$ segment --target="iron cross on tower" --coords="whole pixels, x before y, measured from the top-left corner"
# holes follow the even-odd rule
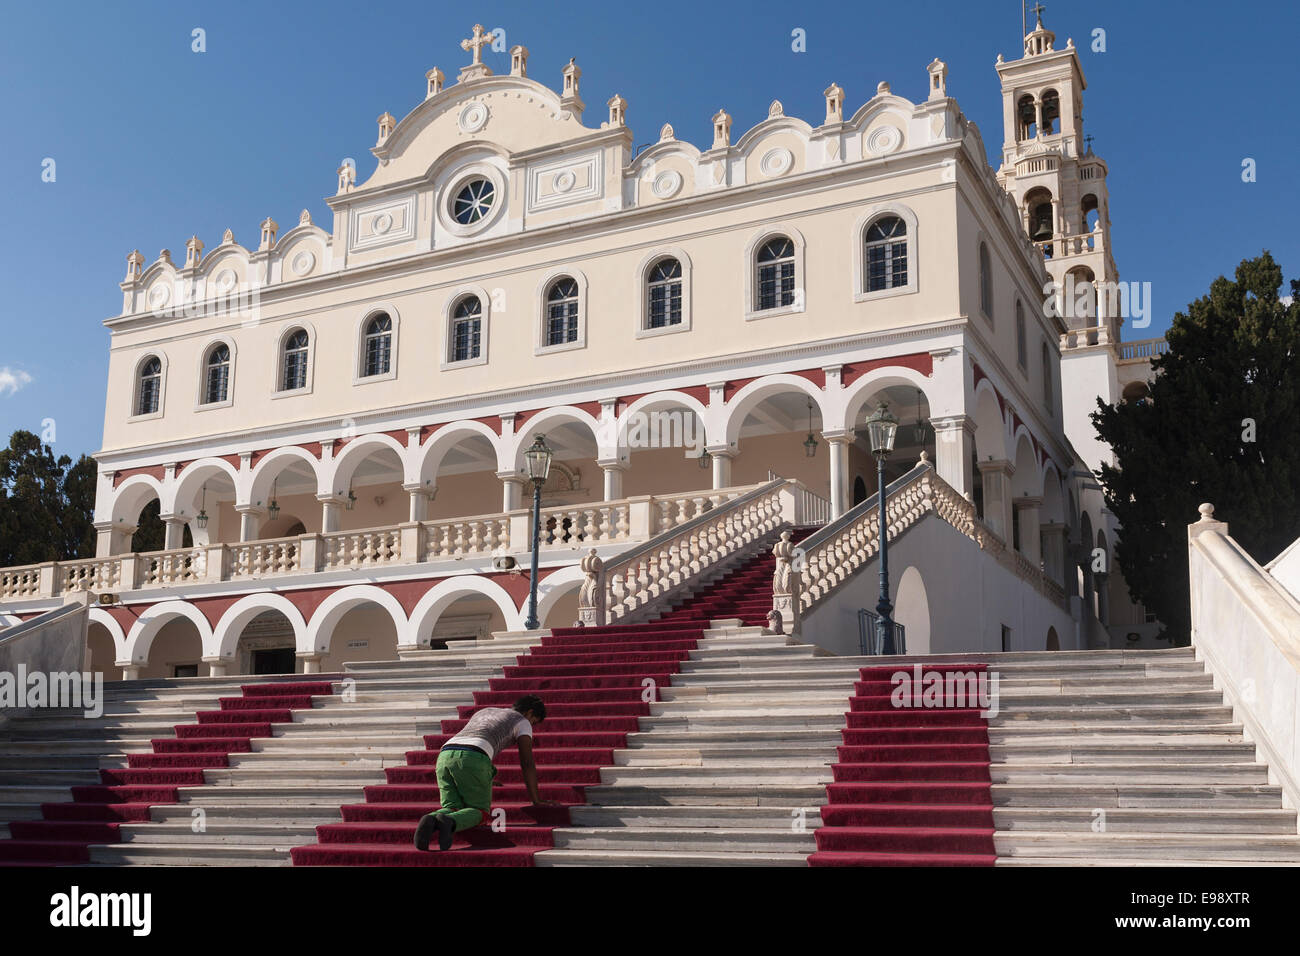
[[[463,50],[472,51],[473,58],[472,65],[480,65],[482,48],[494,42],[495,38],[492,32],[485,33],[481,24],[476,24],[473,28],[473,37],[469,39],[463,39],[460,44]]]

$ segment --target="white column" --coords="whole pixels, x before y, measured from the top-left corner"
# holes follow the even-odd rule
[[[240,517],[240,542],[256,541],[259,536],[262,511],[250,506],[237,506],[236,510]]]
[[[187,523],[185,519],[174,516],[167,516],[163,518],[164,524],[164,550],[176,550],[183,547],[183,535]]]
[[[96,531],[96,548],[95,557],[100,558],[107,557],[115,553],[114,548],[114,529],[111,522],[96,522],[94,526]]]
[[[604,485],[603,500],[608,502],[624,498],[623,487],[623,480],[626,467],[623,463],[598,462],[603,471]]]
[[[968,499],[973,495],[973,476],[970,471],[971,467],[975,425],[972,419],[964,414],[930,420],[936,432],[936,471],[939,477]]]
[[[1022,497],[1013,502],[1018,514],[1020,552],[1036,566],[1042,559],[1040,536],[1040,510],[1042,497]]]
[[[732,483],[732,463],[735,453],[728,448],[709,450],[712,462],[712,489],[720,489],[730,487]]]
[[[829,464],[831,519],[837,519],[846,509],[846,493],[848,478],[848,467],[849,461],[848,448],[855,436],[847,433],[833,434],[823,434],[829,448]]]
[[[497,474],[503,484],[503,500],[502,511],[507,512],[518,510],[521,506],[524,477],[512,472],[506,472]]]
[[[340,514],[341,510],[340,501],[332,495],[317,496],[322,505],[322,533],[332,533],[340,530]]]
[[[201,660],[209,665],[209,677],[224,677],[228,675],[230,666],[234,663],[232,658],[212,657],[203,657]]]
[[[429,502],[433,499],[436,493],[436,486],[427,487],[421,485],[403,486],[408,493],[409,499],[408,521],[413,523],[427,520]]]
[[[1005,460],[978,462],[983,479],[983,491],[985,524],[1009,546],[1011,545],[1012,511],[1010,491],[1010,476],[1014,469],[1010,462]]]

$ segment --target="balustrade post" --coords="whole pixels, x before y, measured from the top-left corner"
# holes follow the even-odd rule
[[[647,540],[655,534],[666,529],[654,527],[653,500],[652,496],[638,496],[627,499],[628,505],[629,526],[627,535],[630,540]]]
[[[39,572],[38,596],[45,598],[57,596],[59,584],[59,566],[57,562],[50,562],[40,565]]]
[[[530,547],[531,537],[531,516],[529,510],[521,509],[508,512],[508,528],[507,539],[505,543],[507,550],[514,551],[524,550]]]
[[[142,566],[145,560],[137,553],[130,553],[122,556],[120,560],[120,588],[124,591],[136,590],[140,586]]]
[[[768,617],[770,631],[776,634],[798,635],[800,631],[800,618],[799,607],[802,590],[802,554],[793,541],[792,531],[782,531],[780,540],[773,546],[773,554],[777,562],[773,580],[773,608]]]
[[[225,581],[231,578],[230,548],[222,543],[212,544],[201,550],[206,551],[206,572],[203,578],[208,581]]]
[[[321,570],[324,551],[324,543],[322,535],[313,533],[299,535],[298,542],[299,567],[301,571],[314,573]]]
[[[399,525],[398,529],[400,558],[398,563],[405,564],[419,563],[424,560],[424,538],[422,525],[416,521]]]
[[[605,626],[607,617],[606,593],[603,562],[593,547],[580,563],[580,568],[585,576],[579,595],[579,625],[586,627]]]

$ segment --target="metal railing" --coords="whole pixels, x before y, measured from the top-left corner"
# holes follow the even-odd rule
[[[859,642],[861,656],[879,656],[883,654],[883,640],[879,627],[879,616],[872,610],[861,608],[858,612]],[[906,654],[905,626],[897,622],[893,622],[893,631],[894,653],[899,655]]]

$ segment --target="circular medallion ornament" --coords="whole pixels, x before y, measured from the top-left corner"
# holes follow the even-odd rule
[[[461,130],[466,133],[477,133],[485,126],[489,118],[489,111],[486,105],[476,100],[465,105],[459,114],[458,123]]]
[[[314,254],[308,251],[302,251],[293,257],[291,264],[291,268],[294,273],[299,276],[305,275],[311,271],[315,264],[316,260]]]
[[[153,286],[150,290],[147,297],[150,307],[154,309],[162,308],[169,302],[171,295],[170,288],[165,284],[160,283]]]
[[[779,176],[789,171],[793,166],[793,156],[789,150],[784,148],[776,148],[767,152],[760,161],[760,169],[766,176]]]
[[[867,140],[867,151],[873,155],[882,155],[890,153],[898,149],[902,142],[902,133],[894,126],[882,126],[869,134]]]
[[[665,199],[672,197],[680,190],[683,182],[681,174],[674,170],[670,170],[657,175],[652,184],[652,191],[658,198]]]
[[[374,218],[372,225],[372,229],[375,234],[380,235],[386,234],[391,228],[393,224],[393,220],[391,215],[387,213],[381,213]]]
[[[564,170],[555,176],[553,185],[556,192],[562,193],[566,193],[572,189],[576,183],[576,176],[572,170]]]
[[[230,269],[225,269],[216,275],[214,282],[217,291],[223,293],[231,291],[235,287],[237,279],[234,271]]]

